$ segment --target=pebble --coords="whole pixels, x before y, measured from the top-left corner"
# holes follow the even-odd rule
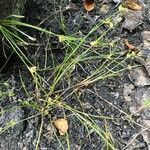
[[[113,0],[116,4],[117,2],[117,4],[122,2],[122,0]]]
[[[110,8],[109,7],[108,5],[102,5],[101,9],[100,7],[100,12],[104,14],[107,14],[108,13]]]
[[[144,19],[143,15],[143,11],[138,11],[130,10],[128,9],[127,13],[126,11],[124,15],[125,19],[122,25],[122,27],[130,31],[131,32],[135,29],[140,25],[142,24]]]
[[[135,86],[140,86],[138,87],[146,86],[150,85],[150,79],[148,75],[142,67],[138,67],[140,68],[136,68],[130,71],[129,77],[131,81],[132,81]]]

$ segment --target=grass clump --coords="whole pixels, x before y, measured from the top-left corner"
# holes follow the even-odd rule
[[[32,118],[37,117],[41,118],[41,122],[39,126],[39,133],[35,149],[38,150],[43,130],[44,122],[44,118],[48,118],[50,124],[52,124],[53,120],[53,114],[54,110],[61,109],[63,112],[63,117],[68,119],[67,110],[74,117],[78,120],[79,124],[83,125],[87,131],[89,138],[92,133],[96,133],[100,139],[102,139],[105,148],[115,150],[116,146],[115,147],[116,142],[113,136],[109,130],[109,120],[115,120],[115,118],[103,115],[95,110],[94,107],[91,108],[93,113],[87,112],[83,105],[81,94],[83,90],[88,90],[88,87],[94,85],[94,83],[105,80],[111,77],[120,76],[124,71],[132,68],[137,66],[132,66],[127,64],[127,61],[134,58],[134,54],[130,54],[126,51],[122,51],[118,46],[119,41],[111,41],[107,40],[106,36],[110,31],[114,29],[117,24],[114,25],[113,18],[116,13],[108,18],[103,20],[97,24],[90,30],[88,34],[82,37],[62,35],[59,35],[45,29],[14,20],[21,16],[12,16],[15,19],[8,18],[0,21],[0,32],[10,46],[13,52],[17,54],[26,67],[31,76],[32,82],[34,86],[33,91],[28,90],[28,85],[25,83],[23,74],[20,69],[19,75],[21,84],[20,91],[24,90],[26,97],[25,99],[19,99],[20,107],[29,108],[35,110],[37,114],[21,120],[20,122],[16,122],[10,121],[9,125],[1,129],[1,133],[19,123]],[[28,45],[28,41],[35,41],[35,39],[18,28],[20,27],[27,27],[41,32],[52,37],[57,38],[64,48],[64,57],[62,61],[58,62],[56,57],[51,50],[51,58],[48,58],[47,49],[50,48],[48,43],[48,45],[45,49],[45,64],[41,67],[34,63],[24,54],[22,49],[20,49],[20,45]],[[106,31],[101,34],[97,39],[90,41],[89,37],[99,28],[107,24],[108,26]],[[129,115],[118,108],[114,105],[108,101],[99,96],[96,92],[91,92],[91,94],[96,95],[110,105],[122,113],[129,117]],[[59,137],[55,130],[53,130],[54,134],[60,145],[62,149],[66,149],[62,143],[61,137]],[[70,149],[70,136],[68,132],[65,137],[66,142],[68,150]],[[105,122],[103,126],[97,123],[97,119],[101,119]],[[51,59],[52,64],[48,65],[48,59]],[[45,76],[47,72],[51,72],[50,76]],[[78,72],[79,68],[83,74],[83,75]],[[94,45],[90,43],[94,41]],[[63,29],[65,29],[64,24],[63,25]],[[4,113],[5,111],[1,112]]]

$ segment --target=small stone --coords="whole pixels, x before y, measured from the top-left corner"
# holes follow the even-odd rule
[[[150,98],[150,87],[143,87],[141,88],[140,88],[135,91],[134,98],[135,100],[139,106],[143,106],[145,101],[146,100]]]
[[[150,132],[149,131],[145,131],[140,134],[142,135],[145,142],[147,143],[148,149],[150,149]]]
[[[150,41],[150,31],[143,31],[142,34],[143,40],[145,40]]]
[[[135,134],[130,138],[130,140],[127,142],[131,144],[127,144],[127,147],[126,147],[127,150],[143,149],[145,147],[145,143],[141,142],[137,138],[133,140],[134,137],[137,135]],[[132,140],[133,140],[133,141]],[[132,142],[131,141],[132,141]]]
[[[126,84],[124,85],[124,89],[123,93],[125,101],[130,102],[132,101],[132,99],[130,95],[131,94],[133,89],[134,89],[134,87],[131,83],[130,85]]]
[[[131,105],[133,104],[130,104],[129,110],[131,114],[134,114],[134,116],[140,116],[140,112],[139,114],[138,111],[139,109],[134,105],[136,104]]]
[[[150,9],[148,12],[148,17],[150,23]]]
[[[144,31],[143,33],[142,31],[143,44],[144,49],[146,49],[150,50],[150,31]]]
[[[140,51],[140,56],[135,57],[135,60],[140,63],[144,67],[146,71],[145,71],[148,75],[150,78],[150,31],[144,31],[143,33],[142,31],[142,36],[143,40],[142,47]]]
[[[66,10],[77,10],[77,8],[75,4],[70,2],[69,5],[66,6]]]
[[[111,94],[115,96],[116,100],[119,96],[119,92],[111,92]]]
[[[113,0],[115,4],[116,2],[117,4],[122,2],[122,0]]]
[[[125,19],[122,25],[122,27],[130,31],[131,32],[136,28],[143,23],[144,18],[143,15],[143,11],[139,11],[130,10],[126,11],[124,15]]]
[[[132,81],[135,86],[141,86],[139,87],[143,86],[147,86],[150,85],[150,79],[148,75],[142,67],[137,68],[132,70],[131,71],[129,75],[130,80]]]
[[[109,6],[107,5],[102,5],[101,9],[100,7],[100,12],[104,14],[107,14],[109,11]]]
[[[148,128],[150,128],[150,120],[142,120],[143,125]]]

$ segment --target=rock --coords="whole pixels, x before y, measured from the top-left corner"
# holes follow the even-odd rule
[[[142,124],[144,128],[140,129],[144,132],[141,132],[142,137],[143,135],[143,139],[147,144],[149,150],[150,148],[150,131],[145,129],[146,128],[148,128],[149,130],[150,126],[150,120],[141,119],[139,122],[141,123],[139,124]]]
[[[1,132],[0,137],[0,148],[1,150],[14,149],[18,149],[17,144],[18,146],[19,139],[22,132],[24,128],[24,124],[21,120],[23,119],[23,111],[19,106],[13,105],[10,104],[9,108],[6,108],[6,112],[5,113],[1,115],[0,120],[0,125],[1,129],[0,134]]]
[[[141,142],[138,139],[135,139],[133,140],[133,138],[137,135],[133,135],[132,138],[129,141],[128,143],[129,143],[129,145],[127,144],[127,147],[126,148],[127,150],[134,150],[136,149],[139,150],[139,149],[144,149],[145,148],[145,143],[144,142]],[[132,140],[133,140],[133,141]]]
[[[150,9],[148,12],[148,17],[150,23]]]
[[[150,31],[145,31],[143,32],[142,33],[143,40],[142,49],[141,48],[140,52],[139,56],[138,56],[134,59],[141,64],[142,65],[143,65],[147,72],[150,77]]]
[[[113,0],[114,3],[118,3],[117,4],[122,2],[122,0]]]
[[[150,50],[150,31],[144,31],[143,33],[142,31],[143,44],[143,48],[146,49]]]
[[[27,133],[26,134],[26,138],[28,143],[30,143],[33,137],[34,132],[35,131],[31,130]]]
[[[142,34],[143,40],[150,41],[150,31],[143,31]]]
[[[117,99],[118,98],[120,94],[118,93],[120,92],[109,92]]]
[[[145,2],[146,12],[146,18],[149,24],[150,24],[150,1],[145,0],[141,0]]]
[[[129,85],[124,85],[124,97],[127,102],[128,102],[130,111],[133,116],[138,116],[138,119],[136,120],[141,126],[141,134],[148,147],[149,150],[150,148],[150,131],[144,128],[150,128],[150,110],[148,105],[147,108],[145,104],[147,100],[149,103],[150,93],[150,31],[144,31],[142,34],[143,39],[143,43],[140,46],[140,56],[139,56],[135,59],[145,68],[140,67],[133,70],[128,75],[133,84]],[[130,145],[133,146],[131,149],[134,147],[135,149],[135,145]],[[136,88],[134,87],[135,85],[136,87]]]
[[[132,94],[132,98],[135,103],[136,103],[137,107],[140,107],[144,106],[145,102],[146,99],[147,101],[150,97],[150,87],[144,87],[137,89],[132,92],[135,94]],[[147,117],[150,118],[150,114],[148,113],[147,112]],[[145,110],[149,111],[150,111],[150,110],[146,109],[142,111],[147,111]]]
[[[142,126],[141,129],[141,134],[149,149],[150,147],[150,134],[149,130],[145,130],[145,128],[150,128],[150,109],[145,107],[144,108],[144,104],[145,100],[149,99],[150,95],[150,88],[149,86],[137,88],[133,89],[132,83],[131,85],[125,85],[124,88],[124,96],[125,100],[129,103],[129,110],[133,116],[138,116],[138,118],[137,122]],[[142,143],[139,145],[140,142],[138,141],[136,142],[137,139],[136,139],[129,145],[128,149],[140,148],[144,147],[144,143]],[[145,127],[144,129],[142,128]],[[128,88],[129,86],[129,90]],[[131,139],[132,141],[132,138]]]
[[[139,117],[141,115],[138,110],[140,109],[137,107],[136,107],[135,103],[131,103],[129,109],[130,113],[133,115],[134,113],[134,116],[138,116]]]
[[[131,84],[125,84],[124,87],[124,93],[123,91],[124,98],[127,102],[131,102],[132,100],[132,99],[130,95],[131,94],[133,89],[134,89],[134,86]]]
[[[147,144],[148,148],[148,150],[150,149],[150,131],[144,131],[140,134],[142,135],[144,140]]]
[[[145,105],[145,101],[149,99],[150,97],[150,89],[149,85],[147,88],[147,86],[134,89],[132,84],[130,85],[124,85],[124,96],[125,100],[129,103],[129,109],[132,115],[133,113],[135,117],[136,116],[140,116],[140,120],[141,119],[147,120],[150,119],[150,109],[148,107],[144,107]],[[145,121],[142,121],[142,125],[144,122]]]
[[[109,6],[107,5],[102,5],[101,9],[100,7],[100,12],[104,14],[107,14],[109,11]]]
[[[138,67],[140,68],[136,68],[130,71],[129,77],[132,82],[135,86],[139,86],[140,87],[150,85],[150,79],[148,75],[142,67]]]
[[[127,10],[124,15],[125,19],[122,25],[122,27],[130,31],[131,33],[132,31],[133,30],[143,23],[144,18],[143,15],[143,11],[139,11],[129,10],[128,8],[128,12]]]

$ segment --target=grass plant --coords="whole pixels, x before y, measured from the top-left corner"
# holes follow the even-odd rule
[[[111,133],[109,126],[108,120],[116,120],[116,118],[112,118],[99,113],[92,107],[94,114],[89,113],[84,110],[84,106],[82,106],[82,100],[79,95],[79,91],[82,89],[88,90],[88,87],[101,80],[106,80],[110,78],[122,75],[123,72],[137,66],[136,65],[132,66],[126,62],[133,58],[137,54],[124,51],[120,50],[118,46],[118,41],[109,41],[105,40],[107,33],[114,29],[116,25],[113,22],[113,18],[118,12],[103,20],[97,24],[90,30],[88,34],[83,37],[79,37],[67,35],[59,35],[45,29],[25,23],[16,20],[16,18],[21,18],[21,16],[12,16],[0,21],[0,32],[2,36],[5,40],[10,46],[12,51],[16,53],[24,64],[31,76],[34,87],[34,91],[29,91],[27,86],[24,80],[24,76],[20,69],[19,73],[21,86],[20,90],[25,92],[27,98],[18,100],[22,106],[19,107],[28,107],[37,111],[37,114],[24,119],[20,122],[36,117],[41,117],[41,123],[39,126],[39,133],[35,149],[38,150],[43,131],[44,117],[49,118],[51,124],[52,122],[51,113],[53,109],[60,109],[64,110],[64,117],[67,117],[65,113],[66,110],[70,112],[86,129],[89,137],[91,133],[89,131],[96,133],[102,140],[105,148],[115,150],[116,146],[115,147],[116,142]],[[57,62],[54,54],[51,51],[51,58],[48,58],[47,49],[50,48],[48,43],[45,49],[45,64],[41,68],[32,62],[23,52],[22,48],[20,48],[20,44],[23,45],[28,45],[28,41],[36,41],[36,39],[27,34],[19,28],[26,27],[37,30],[39,32],[44,33],[49,37],[55,37],[65,48],[64,52],[65,54],[62,62]],[[92,39],[95,41],[96,45],[91,45],[88,37],[93,34],[96,30],[107,23],[108,25],[108,20],[112,23],[103,34],[96,39]],[[91,94],[94,94],[102,100],[109,104],[113,107],[118,110],[128,118],[130,117],[130,121],[133,123],[132,117],[128,113],[121,110],[116,106],[110,102],[99,96],[95,91],[91,91]],[[81,68],[86,75],[84,78],[80,74],[78,79],[73,82],[71,78],[76,72],[76,68]],[[14,120],[10,120],[6,127],[0,128],[0,133],[2,133],[15,125],[21,123]],[[74,95],[76,96],[76,103],[78,104],[77,108],[66,101]],[[65,149],[60,136],[59,137],[54,129],[54,134],[59,143],[61,148]],[[71,150],[70,145],[69,132],[65,136],[66,141],[68,150]],[[105,126],[101,126],[96,123],[96,119],[100,119],[105,122]],[[53,72],[48,79],[41,75],[49,71]],[[63,19],[61,15],[62,28],[65,30],[65,24]],[[2,115],[9,111],[14,111],[10,109],[1,111],[1,115]],[[48,59],[52,59],[52,64],[49,66],[47,65]],[[0,95],[2,96],[5,94],[1,91]],[[63,81],[66,81],[65,86],[63,86]],[[84,69],[84,65],[88,67]],[[146,103],[146,107],[150,105]],[[104,48],[107,51],[103,51]],[[87,72],[87,68],[89,69]],[[57,87],[61,87],[60,89]]]

